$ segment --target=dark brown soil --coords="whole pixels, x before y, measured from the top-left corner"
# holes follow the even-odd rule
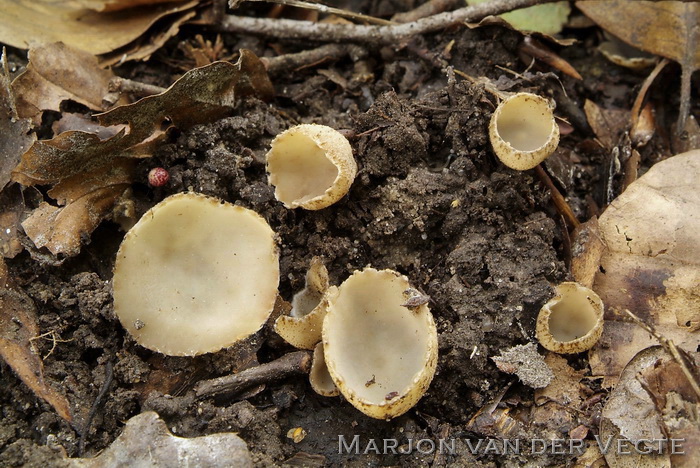
[[[430,307],[438,325],[440,352],[437,374],[428,392],[415,408],[391,422],[371,420],[341,399],[316,396],[304,377],[271,384],[246,400],[207,400],[197,403],[181,398],[198,380],[232,372],[251,364],[251,356],[264,363],[292,350],[266,327],[245,350],[235,349],[195,358],[164,357],[136,345],[116,320],[112,310],[111,269],[123,232],[114,223],[104,222],[78,256],[58,267],[42,266],[25,253],[8,262],[10,272],[38,307],[41,332],[55,331],[61,340],[45,361],[46,377],[60,386],[75,409],[78,426],[86,418],[104,382],[108,362],[114,367],[114,381],[85,438],[86,457],[103,450],[119,433],[126,419],[150,408],[157,411],[175,434],[188,437],[224,431],[237,431],[249,445],[258,466],[282,465],[287,459],[300,465],[501,466],[570,464],[574,457],[484,456],[473,458],[459,441],[456,455],[339,455],[338,436],[360,435],[362,439],[481,438],[466,425],[476,412],[512,384],[501,404],[526,408],[533,403],[533,390],[498,370],[490,358],[505,349],[534,340],[535,317],[542,304],[553,294],[552,285],[569,278],[564,226],[546,191],[531,171],[515,172],[498,163],[491,151],[486,130],[495,100],[481,87],[447,74],[421,55],[443,51],[452,40],[450,65],[473,76],[488,76],[510,91],[524,89],[545,95],[562,96],[560,82],[546,75],[528,75],[528,81],[498,69],[496,65],[522,73],[526,68],[516,54],[521,35],[495,26],[472,30],[462,28],[426,37],[408,47],[367,48],[368,56],[359,66],[349,59],[286,73],[273,79],[278,96],[268,104],[252,98],[241,101],[228,117],[177,135],[140,166],[140,179],[133,189],[139,215],[170,194],[193,190],[244,206],[259,212],[279,235],[282,298],[288,299],[301,288],[311,257],[321,256],[335,285],[365,265],[398,270],[432,298]],[[276,201],[265,176],[264,157],[272,138],[288,126],[312,121],[348,131],[361,170],[347,198],[321,211],[288,210]],[[66,423],[2,364],[0,370],[0,466],[44,466],[56,464],[63,446],[68,456],[78,456],[80,432]],[[602,60],[592,48],[596,39],[591,30],[582,30],[583,42],[561,51],[586,78],[583,82],[560,76],[570,102],[579,113],[585,98],[629,108],[642,78]],[[603,201],[605,155],[590,144],[590,130],[577,125],[575,112],[568,116],[575,131],[561,139],[561,177],[555,179],[582,220]],[[188,27],[149,63],[116,70],[120,75],[167,85],[179,73],[163,64],[163,57],[177,56],[176,43],[203,31]],[[274,54],[267,41],[250,37],[226,37],[230,51],[244,46],[262,56]],[[171,183],[162,189],[150,189],[146,183],[148,169],[161,165],[170,171]],[[408,7],[400,2],[381,2],[371,13],[389,13]],[[293,427],[303,427],[309,434],[297,444],[285,435]],[[280,43],[284,51],[302,50],[308,44]],[[642,154],[645,165],[652,161],[653,141]],[[572,427],[548,427],[564,439]],[[53,344],[48,340],[39,342],[40,353],[47,355]],[[537,437],[542,428],[528,425],[525,437]],[[579,422],[590,423],[596,407]],[[578,368],[586,364],[573,357],[570,363]],[[360,67],[372,75],[355,73]]]

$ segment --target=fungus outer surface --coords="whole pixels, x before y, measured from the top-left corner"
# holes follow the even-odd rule
[[[307,270],[305,288],[293,296],[292,309],[288,315],[282,315],[275,320],[274,329],[285,341],[298,348],[312,350],[322,340],[322,325],[327,310],[328,302],[327,293],[334,294],[337,289],[335,286],[329,288],[329,281],[327,269],[318,257],[313,257],[308,272]]]
[[[323,343],[319,342],[314,349],[312,365],[309,377],[310,383],[313,390],[320,395],[328,397],[338,396],[340,393],[332,379],[325,361]]]
[[[352,148],[346,138],[333,128],[315,124],[303,124],[291,128],[280,134],[273,140],[266,158],[270,184],[275,186],[275,197],[288,208],[302,208],[312,210],[322,209],[338,201],[348,192],[357,172],[357,166],[352,153]]]
[[[417,403],[427,389],[434,374],[437,362],[437,333],[433,318],[426,303],[412,309],[402,306],[405,301],[404,291],[410,288],[409,280],[393,271],[367,268],[350,276],[339,288],[337,295],[329,301],[328,311],[323,326],[323,340],[326,363],[335,384],[348,401],[365,414],[378,419],[388,419],[401,415]]]
[[[560,283],[557,289],[557,295],[543,306],[538,316],[536,328],[537,337],[543,347],[553,352],[567,354],[583,352],[594,346],[602,334],[604,307],[602,301],[595,292],[577,283],[571,282]]]
[[[113,283],[115,312],[122,324],[141,346],[169,355],[188,356],[217,351],[229,346],[259,330],[272,311],[276,298],[279,279],[278,251],[274,241],[274,233],[265,220],[253,211],[198,194],[184,193],[168,197],[146,213],[126,235],[117,254]]]
[[[502,101],[492,115],[489,127],[490,140],[495,153],[506,166],[518,170],[525,170],[533,168],[553,153],[559,143],[559,129],[554,119],[551,105],[545,98],[529,93],[518,93]]]

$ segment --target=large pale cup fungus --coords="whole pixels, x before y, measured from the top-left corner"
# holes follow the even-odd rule
[[[195,193],[184,193],[168,197],[148,211],[125,236],[117,255],[113,277],[114,310],[121,323],[140,345],[167,355],[188,356],[217,351],[249,336],[261,328],[268,318],[275,304],[279,279],[278,251],[273,232],[265,220],[253,211]]]

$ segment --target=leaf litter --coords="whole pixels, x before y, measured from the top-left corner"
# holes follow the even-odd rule
[[[686,120],[690,111],[691,87],[691,76],[694,71],[700,69],[700,34],[697,30],[700,23],[700,4],[693,2],[667,1],[657,2],[649,1],[605,0],[575,2],[577,7],[603,28],[629,44],[640,49],[678,62],[682,68],[681,83],[681,100],[676,130],[677,134],[684,129]]]
[[[102,2],[98,1],[68,2],[41,0],[0,0],[0,10],[3,14],[3,20],[0,24],[0,42],[22,49],[57,42],[62,42],[69,46],[95,55],[108,54],[128,45],[140,38],[159,20],[182,21],[182,14],[191,12],[198,4],[198,0],[183,2],[158,3],[154,2]],[[111,63],[121,60],[130,60],[144,44],[140,44],[135,50],[120,51],[119,58],[112,57]],[[160,47],[167,38],[177,33],[178,28],[165,28],[167,37],[156,41]],[[119,4],[128,8],[112,11],[114,6]]]
[[[62,102],[69,100],[82,104],[95,111],[103,111],[103,97],[109,93],[109,82],[114,77],[114,73],[99,66],[97,58],[90,53],[74,49],[59,42],[32,48],[28,51],[29,63],[25,71],[15,78],[12,84],[12,90],[16,98],[19,118],[32,118],[36,124],[40,124],[42,111],[47,110],[60,111]],[[126,104],[126,98],[117,104]]]
[[[52,406],[60,416],[68,422],[73,421],[70,406],[66,398],[44,379],[42,359],[33,347],[32,340],[39,335],[36,309],[31,299],[24,292],[10,288],[9,282],[0,286],[0,355],[4,360],[33,392]],[[0,259],[1,270],[5,268],[4,260]]]
[[[132,104],[117,107],[96,117],[103,127],[127,124],[115,135],[103,141],[95,132],[67,131],[50,140],[36,141],[23,157],[13,172],[13,180],[27,186],[51,184],[53,188],[47,194],[59,204],[43,203],[22,223],[24,230],[38,248],[46,247],[53,255],[74,256],[102,219],[106,218],[134,180],[132,159],[150,157],[156,145],[167,136],[163,126],[184,129],[227,116],[238,98],[253,94],[265,99],[270,98],[273,91],[262,62],[252,52],[242,49],[238,63],[218,62],[189,71],[161,94],[146,97]]]

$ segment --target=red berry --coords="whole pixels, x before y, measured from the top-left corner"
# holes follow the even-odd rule
[[[167,170],[161,167],[157,167],[150,170],[148,174],[148,183],[153,187],[161,187],[167,184],[169,180],[169,174]]]

